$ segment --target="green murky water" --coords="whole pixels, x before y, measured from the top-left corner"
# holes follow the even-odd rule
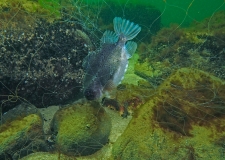
[[[225,39],[225,0],[219,0],[112,0],[0,0],[0,111],[1,115],[0,136],[0,159],[21,159],[25,160],[58,159],[130,160],[187,159],[221,160],[225,159]],[[100,39],[106,30],[114,31],[113,22],[114,17],[121,17],[141,26],[141,32],[132,40],[138,44],[135,54],[129,59],[129,64],[123,80],[118,86],[104,86],[101,92],[108,91],[99,101],[88,101],[84,97],[84,78],[87,72],[85,68],[102,47],[107,40],[113,46],[115,39]],[[102,65],[103,61],[96,61],[93,66],[102,68],[111,67],[113,71],[115,66]],[[109,58],[103,54],[110,65],[119,59]],[[96,73],[88,72],[90,77],[96,77]],[[85,65],[82,64],[86,55],[90,55],[85,60]],[[111,75],[111,71],[103,75]],[[92,68],[88,71],[97,70],[96,68]],[[112,93],[110,89],[114,89]]]
[[[170,0],[148,0],[150,1],[142,0],[110,0],[106,1],[92,0],[87,0],[83,2],[85,2],[88,4],[96,3],[99,4],[103,3],[104,6],[104,4],[113,3],[119,5],[126,13],[126,5],[133,4],[138,5],[151,6],[155,7],[160,10],[162,14],[161,16],[162,22],[165,26],[169,26],[171,23],[175,23],[182,24],[182,26],[186,26],[194,20],[199,21],[203,20],[204,18],[212,16],[215,12],[222,10],[225,10],[224,1],[222,0],[211,1],[199,0],[188,0],[184,1]]]

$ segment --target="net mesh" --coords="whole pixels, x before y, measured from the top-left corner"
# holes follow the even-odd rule
[[[83,58],[92,51],[99,49],[101,37],[105,30],[113,30],[112,21],[114,17],[122,17],[138,24],[143,28],[140,34],[134,39],[138,44],[137,52],[138,58],[135,59],[135,65],[129,69],[123,82],[118,87],[117,101],[104,100],[104,105],[120,111],[123,116],[128,116],[124,109],[133,112],[150,98],[157,94],[158,88],[172,74],[179,69],[185,67],[202,70],[223,80],[225,79],[225,68],[224,64],[225,54],[225,0],[219,0],[214,3],[201,0],[192,0],[181,2],[169,0],[153,1],[146,1],[126,0],[122,1],[104,0],[40,0],[36,1],[28,0],[1,0],[0,5],[0,90],[1,115],[22,102],[29,103],[41,108],[53,105],[65,104],[83,97],[82,88],[82,82],[85,72],[82,67]],[[186,88],[178,81],[169,81],[173,89],[164,90],[170,98],[166,97],[153,112],[157,115],[154,120],[163,127],[186,136],[191,136],[189,125],[191,121],[205,125],[213,120],[224,116],[225,95],[223,86],[216,86],[207,78],[199,82],[197,78],[193,81],[197,85],[193,88]],[[17,153],[17,157],[21,154],[36,152],[38,148],[29,151],[22,148]],[[184,109],[184,104],[195,104],[193,113]],[[16,153],[6,153],[6,157],[11,157]],[[35,146],[44,145],[41,143]],[[224,150],[224,145],[220,144]],[[123,109],[118,106],[122,105]]]

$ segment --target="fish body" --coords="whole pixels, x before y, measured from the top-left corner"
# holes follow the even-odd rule
[[[83,86],[84,92],[84,96],[89,100],[98,100],[105,96],[110,98],[112,93],[115,88],[121,81],[127,69],[128,65],[128,60],[133,54],[136,51],[137,45],[134,41],[128,41],[132,39],[142,30],[140,26],[136,24],[136,25],[128,20],[117,17],[113,19],[114,27],[115,32],[109,31],[105,31],[101,39],[101,45],[100,49],[94,52],[89,53],[85,58],[83,62],[83,67],[86,73],[84,79]]]

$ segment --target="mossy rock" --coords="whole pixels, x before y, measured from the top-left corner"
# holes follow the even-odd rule
[[[224,151],[225,131],[225,109],[222,107],[225,101],[225,82],[220,79],[202,71],[190,68],[182,68],[173,73],[173,74],[160,85],[154,96],[139,108],[134,114],[132,119],[125,131],[114,144],[112,153],[115,160],[120,159],[120,160],[153,159],[224,159],[225,155],[220,153]]]
[[[55,153],[41,152],[38,152],[31,154],[21,159],[22,160],[59,160],[57,159],[64,160],[72,160],[76,159],[73,157],[69,157],[62,154]]]
[[[100,107],[98,103],[92,102],[94,103],[90,103],[80,104],[79,103],[68,106],[58,111],[55,115],[52,123],[52,127],[55,133],[57,132],[56,140],[56,144],[61,152],[67,155],[75,156],[80,155],[88,155],[93,153],[100,149],[104,145],[108,142],[108,137],[110,132],[111,126],[111,122],[109,117],[106,113],[103,108]]]
[[[0,126],[0,159],[3,159],[13,157],[13,159],[18,159],[18,157],[22,157],[27,155],[29,153],[33,151],[29,150],[31,146],[30,144],[32,143],[34,145],[31,147],[35,148],[36,145],[43,145],[43,144],[40,139],[40,136],[36,136],[39,135],[43,135],[42,124],[42,118],[37,114],[30,114],[24,117],[19,117],[15,118],[11,121],[6,122]]]
[[[53,21],[61,18],[61,14],[60,11],[61,9],[60,2],[56,0],[36,0],[38,1],[30,0],[1,0],[0,3],[0,11],[1,9],[0,17],[2,28],[4,28],[8,29],[9,27],[15,29],[19,29],[23,28],[26,29],[31,28],[27,26],[33,25],[38,18],[40,18],[44,19],[49,22],[53,22]]]
[[[162,71],[165,66],[161,63],[160,62],[154,63],[154,65],[149,64],[148,62],[143,62],[145,63],[136,63],[135,66],[134,72],[141,77],[145,79],[151,79],[155,77],[161,76],[162,75]]]

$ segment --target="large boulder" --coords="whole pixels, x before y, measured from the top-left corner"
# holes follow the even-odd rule
[[[33,2],[21,4],[18,0],[14,2],[9,2],[9,6],[2,6],[0,1],[0,7],[4,8],[5,12],[0,13],[1,28],[0,49],[0,56],[1,60],[0,67],[0,89],[1,87],[0,99],[3,112],[6,112],[21,102],[29,102],[38,107],[46,107],[51,105],[66,104],[79,98],[82,94],[80,90],[82,86],[82,81],[84,74],[82,67],[83,58],[88,54],[92,47],[92,43],[82,26],[75,17],[68,17],[64,10],[60,15],[60,19],[56,19],[49,21],[50,16],[44,16],[45,18],[38,14],[28,14],[32,9],[36,8],[41,14],[41,6]],[[41,4],[45,7],[52,10],[55,6],[52,4]],[[8,17],[8,19],[2,17]]]
[[[134,113],[133,118],[125,131],[119,139],[115,143],[113,147],[113,159],[127,160],[146,159],[194,159],[198,158],[205,159],[224,159],[224,155],[220,152],[224,152],[225,120],[225,109],[224,105],[225,99],[225,82],[218,78],[213,76],[208,73],[199,70],[187,68],[182,68],[175,72],[159,86],[157,93],[153,96]]]

